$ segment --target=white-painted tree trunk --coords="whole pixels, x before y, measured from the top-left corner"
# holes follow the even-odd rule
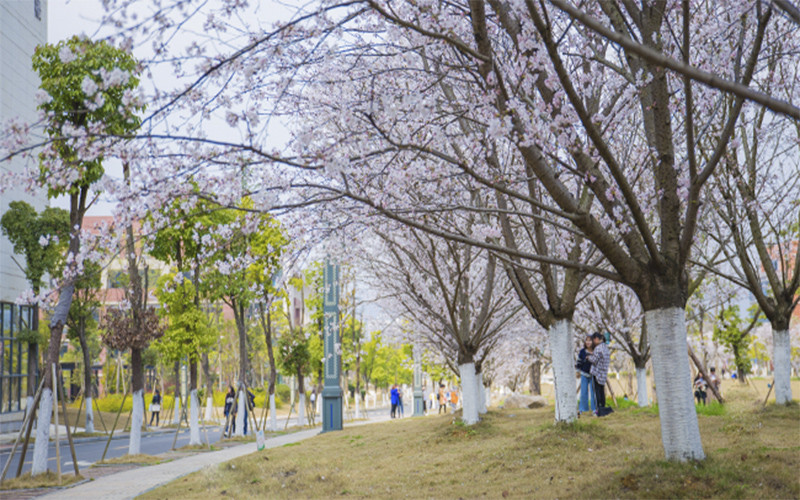
[[[25,415],[27,418],[27,416],[33,409],[34,396],[27,396],[26,399],[26,408]]]
[[[31,472],[33,476],[47,472],[50,424],[53,407],[53,391],[49,388],[43,388],[40,398],[37,419],[36,439],[34,447]]]
[[[577,400],[575,386],[575,379],[573,335],[572,322],[563,318],[554,324],[548,329],[554,380],[555,422],[571,422],[577,419]]]
[[[356,393],[355,400],[355,419],[359,419],[361,418],[360,413],[360,396]]]
[[[141,435],[144,413],[144,407],[143,390],[140,389],[133,393],[132,406],[131,427],[129,439],[129,447],[128,454],[133,455],[139,454],[141,449]]]
[[[652,365],[659,406],[659,413],[662,435],[662,441],[667,459],[680,461],[699,460],[704,458],[692,388],[692,384],[686,340],[685,312],[683,308],[673,307],[647,311],[646,319],[652,352]]]
[[[774,384],[775,400],[777,404],[787,404],[792,401],[791,380],[791,356],[790,335],[788,330],[773,330],[773,352]]]
[[[462,388],[462,421],[467,425],[472,425],[478,422],[479,418],[478,413],[477,388],[477,378],[475,372],[475,367],[474,363],[467,363],[459,365],[459,370]]]
[[[485,405],[488,412],[488,407],[491,407],[491,386],[486,387],[485,385],[484,395],[485,393]]]
[[[298,400],[298,411],[297,424],[300,428],[305,425],[305,394],[301,393],[300,392]]]
[[[212,420],[213,416],[213,398],[211,397],[207,397],[204,415],[204,419],[206,422],[210,422]]]
[[[273,431],[277,431],[278,427],[277,420],[276,409],[275,394],[270,394],[269,397],[270,430]]]
[[[477,382],[478,404],[478,413],[483,414],[487,413],[486,398],[486,394],[485,387],[483,381],[483,376],[482,372],[477,374]]]
[[[649,402],[647,390],[647,385],[646,368],[640,368],[636,367],[637,387],[637,402],[640,407],[645,407],[649,405]]]
[[[181,418],[181,398],[179,397],[175,399],[174,406],[173,424],[177,426],[180,422]]]
[[[86,411],[85,418],[85,433],[94,433],[93,406],[93,399],[90,397],[86,397],[85,400]]]
[[[244,436],[245,409],[245,404],[246,392],[242,389],[239,393],[239,397],[237,405],[237,413],[235,419],[235,436]]]
[[[189,445],[201,445],[200,430],[199,420],[200,410],[199,400],[196,389],[190,390],[190,438]]]

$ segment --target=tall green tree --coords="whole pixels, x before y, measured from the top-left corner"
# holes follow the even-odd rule
[[[713,340],[721,344],[733,354],[737,373],[737,377],[740,383],[745,383],[747,377],[751,370],[751,364],[748,351],[751,339],[749,335],[757,324],[762,315],[761,309],[756,307],[749,322],[745,325],[745,320],[741,319],[739,306],[733,305],[721,309],[713,331]]]
[[[31,205],[24,201],[12,201],[0,220],[0,228],[13,246],[15,253],[24,256],[25,262],[21,267],[36,297],[40,293],[44,274],[55,275],[62,260],[69,236],[69,213],[62,208],[48,207],[39,214]],[[35,306],[32,330],[27,336],[28,351],[27,356],[27,382],[28,412],[32,409],[38,366],[38,323],[39,309]]]
[[[40,154],[40,182],[48,188],[49,197],[64,195],[69,197],[69,221],[70,233],[66,274],[60,289],[59,300],[50,321],[50,340],[44,373],[44,388],[41,396],[32,474],[37,475],[47,471],[49,420],[53,402],[51,367],[58,363],[59,346],[70,307],[79,265],[77,257],[80,253],[80,230],[90,197],[90,189],[103,176],[104,147],[99,141],[88,141],[81,136],[90,132],[121,136],[138,128],[140,120],[137,114],[143,109],[130,96],[138,84],[138,64],[131,54],[102,41],[94,41],[77,36],[57,43],[40,45],[35,51],[32,63],[41,80],[40,88],[50,97],[37,106],[46,113],[45,132],[50,140],[49,146]]]

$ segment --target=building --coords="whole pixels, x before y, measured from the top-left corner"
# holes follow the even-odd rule
[[[35,47],[47,41],[47,0],[21,0],[17,1],[0,1],[0,69],[0,125],[17,116],[26,123],[36,121],[35,96],[40,80],[31,68],[31,60]],[[23,272],[16,262],[24,265],[24,259],[14,254],[11,243],[0,234],[0,432],[8,432],[18,429],[22,421],[26,404],[27,384],[27,343],[17,341],[17,336],[22,329],[32,327],[34,312],[32,308],[15,305],[15,300],[29,288]],[[32,197],[19,190],[8,190],[0,195],[0,215],[4,213],[11,201],[24,200],[40,211],[47,205],[46,193]],[[22,159],[13,159],[0,163],[0,175],[19,172],[25,167]]]

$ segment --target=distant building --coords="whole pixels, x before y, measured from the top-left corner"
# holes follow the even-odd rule
[[[32,69],[31,60],[35,47],[46,42],[47,32],[47,0],[28,0],[4,1],[0,2],[0,96],[0,125],[15,117],[27,122],[36,121],[35,94],[39,85],[39,78]],[[15,300],[29,287],[22,270],[17,263],[24,266],[24,258],[14,254],[11,243],[0,234],[0,432],[15,431],[21,424],[26,403],[27,383],[27,344],[18,341],[17,336],[22,329],[33,327],[33,308],[15,305]],[[40,211],[47,206],[46,192],[34,197],[20,191],[6,191],[0,195],[0,216],[6,211],[10,202],[23,199]],[[21,158],[0,163],[0,176],[20,172],[26,165]]]

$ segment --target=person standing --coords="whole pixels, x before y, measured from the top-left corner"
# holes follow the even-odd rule
[[[447,401],[445,391],[445,386],[442,384],[440,384],[439,392],[438,395],[439,409],[438,413],[440,414],[444,411],[445,415],[447,412]]]
[[[718,376],[716,374],[715,367],[712,366],[710,369],[709,379],[710,378],[709,382],[716,390],[717,394],[721,394],[720,384],[720,380]]]
[[[703,377],[702,374],[698,373],[694,380],[694,395],[697,401],[697,405],[702,403],[705,406],[707,403],[707,391],[706,393],[707,386],[706,382]]]
[[[610,360],[610,353],[602,335],[598,332],[592,334],[592,350],[586,357],[591,364],[590,374],[592,375],[592,380],[596,404],[596,409],[595,414],[599,416],[605,416],[613,410],[606,408],[605,399],[605,387]]]
[[[453,388],[450,392],[450,401],[452,412],[456,411],[459,399],[458,395],[458,391],[454,389]]]
[[[579,413],[591,411],[596,411],[596,402],[594,396],[590,394],[592,385],[591,364],[587,358],[590,351],[593,347],[593,341],[591,335],[587,335],[584,341],[584,346],[579,352],[576,367],[580,375],[580,388]],[[591,406],[589,403],[591,400]]]
[[[400,418],[404,417],[404,411],[402,395],[402,389],[398,387],[398,402],[399,416]]]
[[[235,391],[233,387],[229,385],[229,389],[225,396],[224,415],[226,419],[225,428],[223,434],[227,434],[230,426],[231,433],[235,432],[235,404],[234,406],[235,398]]]
[[[312,390],[310,397],[310,407],[309,411],[313,419],[314,416],[315,418],[316,410],[316,388],[315,386]]]
[[[399,393],[396,383],[392,387],[390,394],[391,396],[391,418],[396,418],[399,401]]]
[[[151,416],[149,426],[152,426],[153,422],[154,417],[156,421],[156,426],[159,426],[159,421],[161,405],[161,399],[160,390],[156,389],[152,398],[150,406]]]

